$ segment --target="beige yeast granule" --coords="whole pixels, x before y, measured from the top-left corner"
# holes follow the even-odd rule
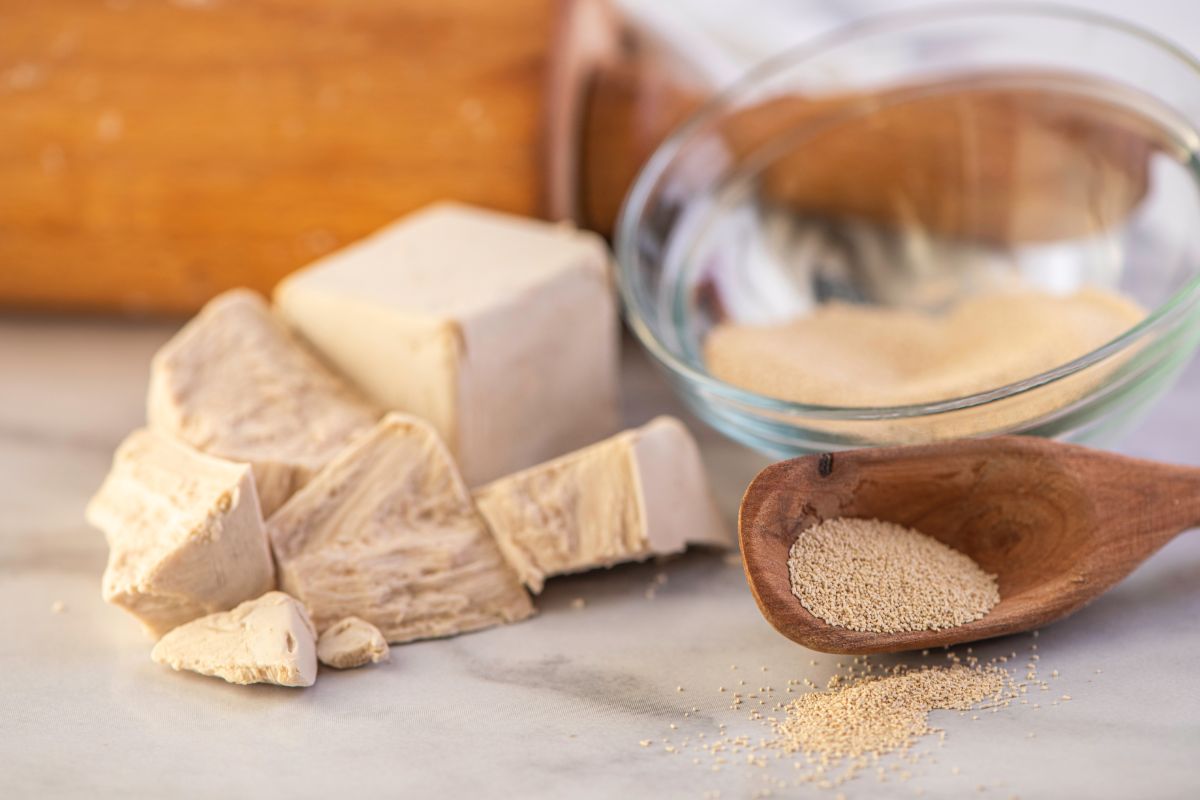
[[[882,677],[866,677],[828,691],[806,693],[786,706],[787,717],[776,725],[776,745],[787,752],[815,753],[831,761],[868,754],[883,754],[905,746],[929,732],[928,713],[935,709],[968,709],[987,699],[1002,700],[1006,684],[1006,673],[998,667],[973,667],[953,665],[900,672]]]
[[[945,400],[994,389],[1033,376],[1078,358],[1119,336],[1145,317],[1142,309],[1122,295],[1089,287],[1067,297],[1034,291],[987,293],[967,298],[943,316],[913,310],[832,302],[824,304],[807,316],[777,325],[719,324],[705,340],[705,361],[712,376],[762,395],[800,403],[846,407],[895,406]]]
[[[994,575],[984,572],[971,558],[924,534],[890,522],[850,518],[838,518],[825,521],[801,533],[790,550],[788,563],[793,593],[810,612],[830,625],[857,631],[894,632],[933,630],[954,627],[983,617],[1000,598]]]

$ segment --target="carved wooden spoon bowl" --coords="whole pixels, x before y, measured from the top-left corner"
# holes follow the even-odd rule
[[[868,654],[950,645],[1033,629],[1073,613],[1105,591],[1180,532],[1200,523],[1200,470],[1145,461],[1043,439],[1012,436],[895,448],[868,449],[796,458],[767,467],[750,483],[740,507],[739,534],[748,582],[764,616],[779,632],[810,649],[831,653]],[[838,517],[877,518],[917,529],[972,557],[983,569],[998,576],[1000,601],[981,619],[951,629],[896,633],[859,632],[831,626],[807,611],[791,591],[788,563],[789,549],[799,535],[822,520]]]

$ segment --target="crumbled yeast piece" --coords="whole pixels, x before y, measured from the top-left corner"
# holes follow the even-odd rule
[[[320,635],[317,646],[317,656],[321,663],[337,669],[347,669],[360,667],[370,663],[375,664],[388,661],[390,657],[389,647],[381,632],[373,625],[357,617],[347,617],[328,628]]]
[[[105,533],[111,553],[103,579],[103,599],[130,611],[155,638],[177,626],[212,612],[226,609],[274,588],[274,571],[250,466],[208,456],[168,437],[140,429],[129,436],[117,450],[110,473],[87,508],[87,519]]]
[[[533,611],[529,598],[501,555],[482,518],[478,514],[446,448],[430,425],[413,417],[391,413],[339,455],[269,520],[268,533],[278,565],[281,587],[306,604],[320,632],[347,616],[356,616],[376,626],[391,643],[456,634],[529,617]]]
[[[540,592],[546,577],[682,551],[688,543],[731,546],[732,536],[713,503],[696,443],[680,421],[661,416],[640,428],[629,430],[601,442],[486,485],[475,491],[476,503],[494,533],[504,555],[530,590]]]
[[[618,324],[607,249],[598,236],[569,227],[443,202],[419,212],[286,278],[275,291],[275,302],[287,321],[380,406],[428,419],[451,450],[468,485],[474,486],[601,439],[617,429]]]
[[[316,634],[308,614],[300,603],[283,592],[274,591],[239,605],[231,611],[215,613],[180,626],[163,637],[152,651],[152,660],[177,670],[186,670],[221,678],[235,684],[270,683],[286,686],[304,687],[313,685],[317,676]]]
[[[208,453],[252,465],[264,517],[268,517],[356,434],[368,429],[380,414],[307,351],[272,313],[260,296],[247,290],[234,290],[216,297],[157,354],[153,360],[148,401],[149,426],[171,434]]]

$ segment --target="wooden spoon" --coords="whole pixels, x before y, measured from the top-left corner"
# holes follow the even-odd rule
[[[1200,468],[1171,466],[1042,439],[1012,436],[896,448],[867,449],[802,457],[778,463],[763,470],[748,487],[740,509],[739,534],[748,582],[764,617],[781,633],[810,649],[831,653],[868,654],[949,645],[1034,629],[1075,612],[1122,578],[1177,534],[1200,523]],[[998,576],[1000,600],[983,619],[950,629],[899,633],[859,632],[832,626],[809,613],[791,591],[788,564],[789,548],[804,531],[822,520],[839,517],[875,518],[909,526],[968,554],[985,570]]]

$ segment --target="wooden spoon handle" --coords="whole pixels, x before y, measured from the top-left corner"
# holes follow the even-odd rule
[[[1139,459],[1114,456],[1107,459],[1080,460],[1077,466],[1092,488],[1099,518],[1111,522],[1103,527],[1111,532],[1109,539],[1118,539],[1154,550],[1184,531],[1200,526],[1200,468],[1171,465]]]
[[[1157,478],[1159,494],[1162,498],[1162,513],[1165,530],[1175,529],[1165,537],[1164,542],[1183,532],[1200,526],[1200,468],[1190,467],[1165,467]]]

